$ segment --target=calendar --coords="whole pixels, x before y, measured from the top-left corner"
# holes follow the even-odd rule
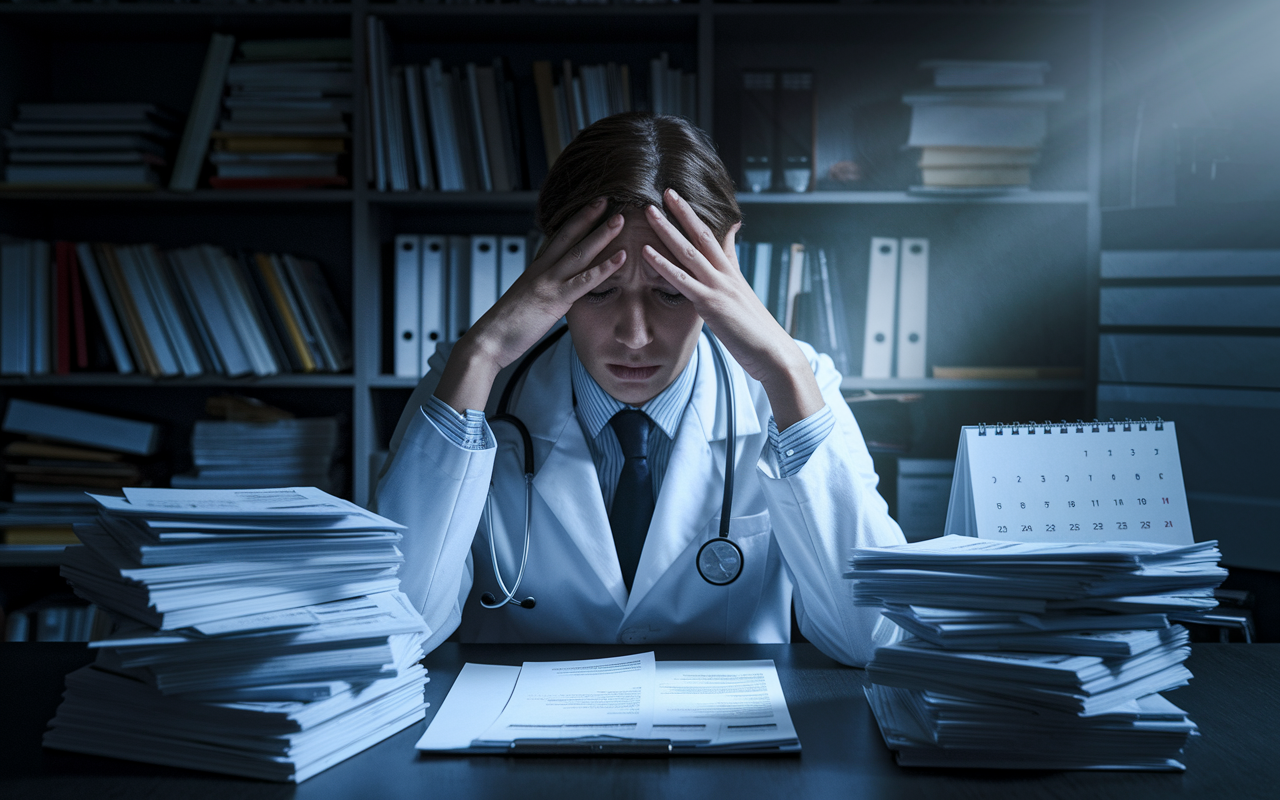
[[[1173,421],[1128,421],[964,426],[962,430],[946,524],[946,533],[989,539],[1041,542],[1144,541],[1183,545],[1193,541]]]

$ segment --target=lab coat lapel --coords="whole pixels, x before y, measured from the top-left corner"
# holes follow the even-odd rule
[[[626,610],[629,615],[649,591],[720,511],[723,498],[724,460],[727,425],[724,403],[719,400],[719,385],[710,343],[704,336],[699,341],[697,370],[693,391],[678,429]],[[730,361],[730,379],[734,381],[736,414],[735,425],[736,438],[760,433],[759,419],[751,403],[744,372]]]
[[[541,464],[535,464],[534,488],[587,561],[605,589],[621,610],[626,606],[627,596],[595,467],[583,433],[573,410],[569,360],[572,345],[567,335],[531,368],[517,402],[516,413],[525,421],[535,442],[535,451],[551,447]]]

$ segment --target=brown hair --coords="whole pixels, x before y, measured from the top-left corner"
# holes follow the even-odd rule
[[[707,134],[682,117],[656,115],[645,112],[628,112],[606,117],[583,129],[556,159],[540,191],[536,211],[536,224],[549,237],[582,208],[602,195],[610,200],[612,214],[627,206],[642,209],[651,204],[663,209],[663,191],[674,188],[721,241],[735,223],[742,221],[733,183]]]

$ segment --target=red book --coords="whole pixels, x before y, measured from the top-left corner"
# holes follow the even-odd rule
[[[60,241],[55,243],[55,275],[54,279],[55,303],[55,351],[56,357],[55,374],[64,375],[70,374],[71,350],[71,335],[69,279],[70,275],[68,249],[69,243]]]
[[[293,189],[326,187],[330,186],[343,187],[347,186],[347,178],[340,176],[316,177],[277,177],[231,178],[214,176],[209,179],[210,187],[220,189]]]
[[[89,366],[89,356],[87,334],[87,322],[85,314],[79,265],[74,243],[63,242],[66,246],[69,276],[68,280],[71,298],[71,319],[74,333],[75,349],[75,365],[78,370],[86,370]]]

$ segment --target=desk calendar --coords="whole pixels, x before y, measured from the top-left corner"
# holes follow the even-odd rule
[[[946,524],[946,533],[989,539],[1044,542],[1143,541],[1190,545],[1193,540],[1173,422],[1130,422],[965,426],[962,430]]]

